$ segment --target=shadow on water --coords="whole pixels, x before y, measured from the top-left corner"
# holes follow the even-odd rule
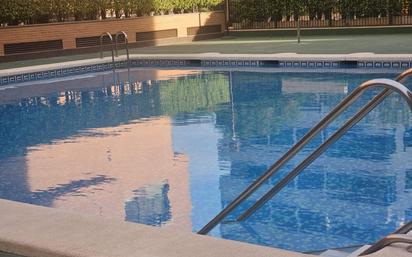
[[[193,71],[178,72],[170,71],[173,76],[181,74],[188,76],[169,80],[164,78],[161,72],[155,72],[159,79],[151,79],[144,81],[99,87],[92,86],[85,89],[68,89],[72,86],[75,87],[84,80],[67,82],[65,91],[55,92],[41,86],[38,87],[48,93],[32,92],[37,96],[29,97],[17,88],[12,90],[17,91],[16,98],[7,97],[5,103],[0,106],[0,138],[0,198],[53,207],[56,200],[66,200],[67,196],[84,197],[94,190],[105,190],[109,184],[124,183],[117,180],[120,174],[98,175],[101,171],[92,169],[91,174],[86,174],[76,163],[53,163],[54,167],[61,166],[62,170],[56,169],[42,172],[43,168],[38,166],[35,174],[28,155],[45,152],[48,158],[66,159],[45,150],[64,144],[72,145],[77,143],[79,138],[96,138],[115,137],[140,123],[152,124],[151,119],[160,119],[166,115],[174,115],[179,112],[189,112],[198,109],[205,111],[212,111],[217,102],[226,101],[226,97],[221,88],[226,85],[224,75],[201,74]],[[137,186],[130,182],[129,188],[134,197],[124,200],[125,220],[159,226],[171,220],[171,203],[169,199],[170,185],[164,182],[161,186],[149,184],[143,187]],[[192,101],[174,101],[172,96],[177,94],[184,98],[197,94],[201,96]],[[123,131],[115,129],[108,133],[101,129],[123,127]],[[80,156],[75,162],[83,163],[88,159]],[[111,152],[107,151],[105,158],[110,164]],[[64,83],[59,82],[50,84],[50,88]],[[173,155],[169,158],[179,160],[179,156]],[[70,182],[53,185],[58,181],[66,181]],[[149,180],[156,176],[146,174]],[[215,84],[208,88],[207,81]],[[133,172],[139,171],[139,167],[134,167]],[[152,167],[149,163],[143,167]],[[90,82],[98,83],[99,79]],[[31,165],[32,173],[28,173]],[[21,92],[23,98],[18,97]],[[74,170],[70,171],[72,164]],[[151,173],[145,171],[139,173]],[[128,174],[130,178],[134,174]]]

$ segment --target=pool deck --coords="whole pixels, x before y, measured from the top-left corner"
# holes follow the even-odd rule
[[[120,222],[103,218],[68,212],[53,208],[48,208],[5,200],[0,200],[0,251],[22,256],[31,257],[129,257],[137,256],[142,257],[255,257],[304,257],[314,256],[261,246],[181,232],[168,228],[160,228],[126,222]],[[395,244],[369,256],[374,257],[401,257],[412,256],[406,250],[407,244]]]
[[[215,238],[177,231],[167,228],[160,228],[125,222],[121,222],[90,216],[67,212],[52,208],[41,207],[4,200],[0,200],[0,250],[6,252],[29,257],[33,256],[44,257],[129,257],[137,256],[142,257],[236,257],[270,257],[300,257],[311,256],[277,249]]]
[[[301,44],[297,44],[296,37],[286,36],[229,36],[218,39],[198,41],[171,45],[155,46],[130,49],[131,54],[152,55],[172,55],[201,54],[214,53],[218,54],[263,55],[284,54],[293,53],[297,55],[349,55],[355,53],[371,53],[387,55],[405,55],[412,54],[412,35],[409,33],[389,33],[387,34],[342,35],[304,36]],[[0,62],[0,70],[7,69],[40,65],[54,63],[58,63],[82,60],[93,59],[97,57],[99,53],[89,53],[91,54],[74,55],[12,62]],[[109,51],[104,54],[109,57]]]
[[[274,71],[289,72],[303,71],[308,72],[345,72],[349,69],[354,73],[359,72],[378,73],[390,71],[399,72],[412,67],[412,54],[385,54],[363,53],[341,54],[304,54],[288,53],[266,54],[232,54],[210,53],[204,53],[200,54],[134,54],[130,55],[130,68],[175,69],[191,69],[230,70],[248,70],[276,72]],[[0,86],[2,87],[17,84],[23,85],[44,80],[102,72],[112,72],[113,68],[112,57],[87,59],[14,68],[0,70]],[[128,66],[125,54],[115,58],[116,71],[124,69]]]
[[[399,62],[412,62],[412,54],[385,54],[363,53],[341,54],[304,54],[288,53],[266,54],[232,54],[210,53],[203,53],[201,54],[134,54],[130,55],[130,60],[198,60],[203,61],[207,60],[212,61],[222,60],[235,61],[243,60],[266,61],[276,60],[285,61],[355,61],[386,61],[390,62],[394,61]],[[0,70],[0,77],[48,70],[60,68],[66,68],[97,64],[109,63],[113,62],[110,56],[103,58],[96,58],[84,60],[79,60],[56,63],[22,67],[6,69]],[[123,55],[116,58],[116,62],[121,61],[126,61],[126,56]]]

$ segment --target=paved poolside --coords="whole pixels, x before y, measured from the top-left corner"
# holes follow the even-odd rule
[[[302,44],[297,44],[296,38],[288,36],[282,37],[223,37],[225,38],[162,46],[157,46],[130,49],[132,54],[186,54],[209,53],[234,54],[263,54],[286,53],[309,54],[339,54],[362,53],[391,54],[412,54],[412,35],[406,33],[401,34],[383,34],[361,35],[344,35],[314,36],[302,37]],[[66,56],[4,63],[0,63],[0,69],[4,69],[29,66],[86,59],[97,58],[97,53],[89,54]]]
[[[172,228],[161,228],[133,223],[116,221],[112,219],[107,219],[65,211],[4,200],[0,200],[0,249],[23,256],[62,257],[79,257],[83,256],[116,257],[122,256],[133,257],[236,257],[306,257],[314,256],[289,251],[205,236],[198,235],[187,232],[178,231]],[[402,249],[397,251],[402,253],[406,251]],[[4,257],[16,257],[7,255],[3,254]]]
[[[193,53],[216,52],[230,54],[259,54],[282,53],[315,54],[345,54],[361,52],[371,52],[379,54],[401,54],[412,53],[412,35],[408,34],[397,34],[393,35],[356,35],[350,36],[346,35],[342,36],[321,36],[303,37],[301,44],[297,44],[296,37],[261,37],[257,38],[241,37],[226,37],[221,39],[201,41],[185,44],[170,46],[151,47],[143,48],[137,52],[142,53]]]
[[[21,256],[12,254],[1,252],[0,253],[0,257],[23,257]]]

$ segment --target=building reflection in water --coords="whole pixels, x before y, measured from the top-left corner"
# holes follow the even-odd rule
[[[50,145],[32,147],[24,158],[27,164],[27,179],[30,192],[41,192],[45,190],[50,190],[74,180],[86,180],[100,176],[110,178],[94,185],[89,183],[83,187],[75,188],[71,186],[72,192],[68,192],[53,199],[51,206],[76,211],[89,213],[117,219],[127,219],[133,216],[130,212],[133,200],[143,208],[141,212],[148,211],[147,217],[156,216],[159,211],[155,208],[144,208],[145,201],[149,204],[151,198],[155,202],[161,201],[163,208],[172,208],[164,211],[174,217],[173,224],[190,230],[190,196],[186,156],[175,154],[172,149],[170,120],[166,118],[160,118],[141,122],[135,122],[110,128],[91,129],[67,140],[55,141]],[[163,185],[168,180],[166,189],[159,195],[157,183]],[[169,204],[163,204],[164,200]]]
[[[30,97],[20,100],[2,99],[9,103],[0,105],[1,134],[0,161],[0,197],[12,200],[92,214],[112,218],[155,225],[175,226],[182,230],[191,231],[192,226],[190,218],[191,206],[187,161],[184,155],[174,152],[172,145],[172,126],[170,117],[160,115],[169,107],[160,104],[164,80],[155,78],[154,83],[139,82],[88,89],[84,91],[70,90],[58,93],[50,93],[48,87],[44,87],[47,96]],[[192,71],[186,71],[187,75],[196,74]],[[176,72],[170,71],[174,77]]]

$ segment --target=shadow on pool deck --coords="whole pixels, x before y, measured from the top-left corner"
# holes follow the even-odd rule
[[[0,252],[0,257],[23,257],[23,256],[12,254],[6,253],[4,252]]]
[[[380,54],[412,54],[412,36],[408,33],[395,34],[345,35],[313,36],[302,37],[302,42],[299,46],[295,37],[225,37],[220,39],[208,40],[164,46],[156,46],[131,49],[131,54],[188,54],[205,53],[240,54],[261,54],[284,53],[313,54],[344,54],[370,52]],[[94,58],[98,57],[98,53],[75,55],[23,61],[9,62],[0,63],[0,69],[4,69],[46,64]],[[106,57],[110,54],[106,52]]]

